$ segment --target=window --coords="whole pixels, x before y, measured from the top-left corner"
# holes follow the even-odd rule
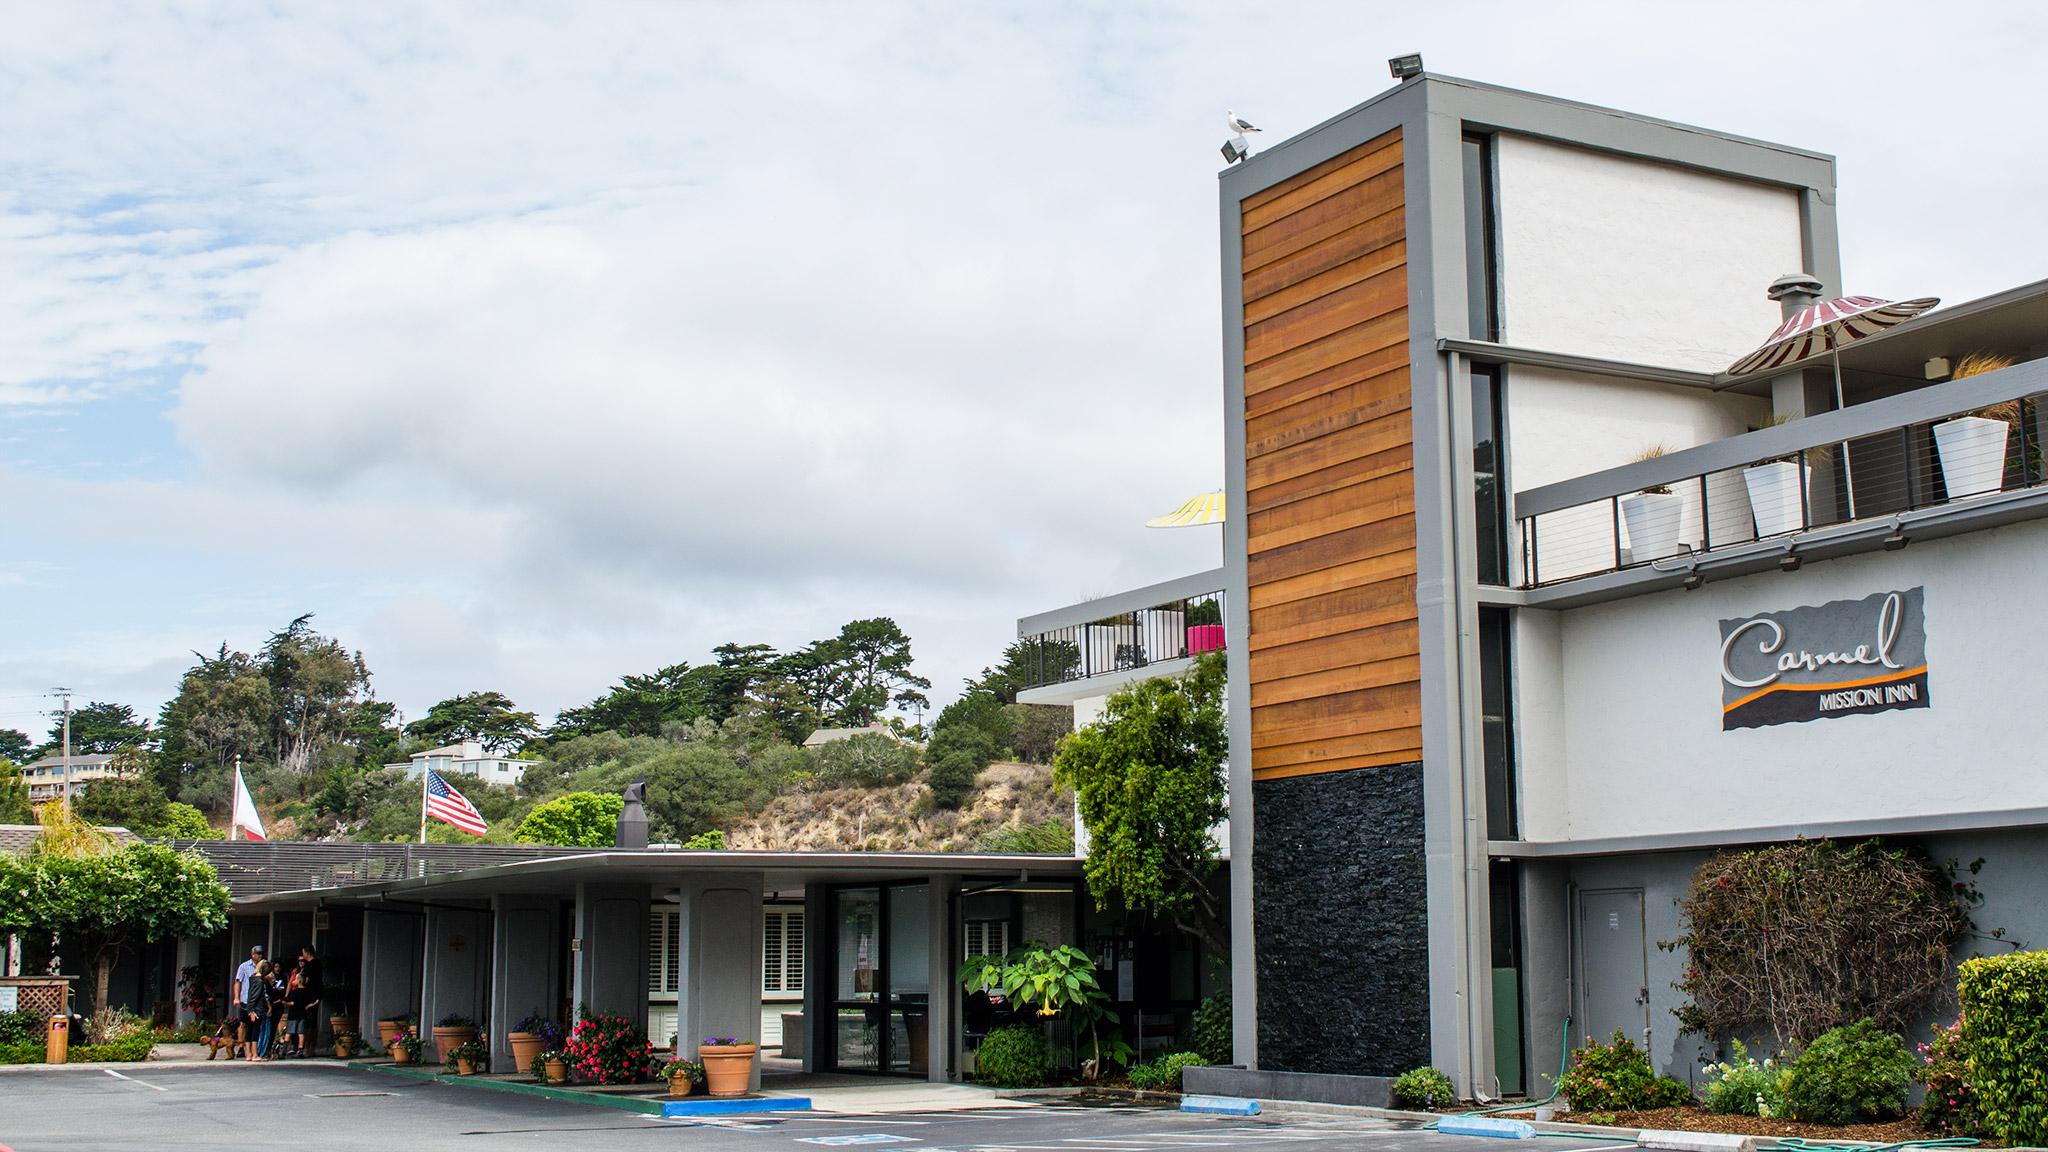
[[[1468,336],[1476,340],[1497,341],[1499,331],[1495,276],[1496,271],[1492,174],[1492,140],[1485,136],[1465,136],[1463,151],[1464,218],[1468,301]]]
[[[763,993],[800,994],[804,988],[804,913],[801,909],[772,907],[764,910],[763,963]]]
[[[1009,951],[1009,921],[995,919],[965,920],[964,925],[963,959],[985,956],[1001,957]]]
[[[1502,467],[1504,453],[1501,434],[1501,410],[1500,367],[1474,364],[1470,370],[1474,492],[1474,524],[1477,578],[1481,584],[1502,585],[1508,584],[1507,522],[1506,497]]]
[[[650,908],[648,945],[649,951],[648,978],[648,995],[655,998],[676,998],[679,988],[678,908]]]
[[[1513,765],[1508,628],[1512,619],[1505,608],[1481,608],[1480,613],[1479,648],[1481,688],[1481,719],[1486,801],[1486,834],[1489,839],[1504,840],[1518,838],[1518,820],[1515,798],[1516,784]]]

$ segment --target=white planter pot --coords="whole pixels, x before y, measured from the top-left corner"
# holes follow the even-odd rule
[[[1945,484],[1950,500],[2001,490],[2005,465],[2005,451],[2009,428],[2005,421],[1965,415],[1934,425],[1933,430]]]
[[[1805,469],[1810,483],[1810,467],[1793,461],[1777,461],[1746,468],[1743,473],[1758,539],[1795,531],[1803,527],[1802,498],[1804,489],[1801,473]]]
[[[1669,557],[1678,553],[1685,516],[1685,497],[1677,493],[1637,493],[1619,498],[1632,561],[1638,563]]]

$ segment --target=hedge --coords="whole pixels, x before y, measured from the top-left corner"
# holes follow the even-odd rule
[[[74,1063],[135,1062],[146,1060],[153,1050],[156,1038],[146,1032],[101,1045],[82,1045],[70,1047],[67,1060]],[[0,1065],[42,1063],[46,1054],[45,1046],[42,1042],[0,1045]]]
[[[1979,1099],[1989,1133],[2008,1145],[2048,1145],[2048,950],[1971,959],[1960,965],[1959,982],[1965,1050],[1971,1071],[1971,1084]]]

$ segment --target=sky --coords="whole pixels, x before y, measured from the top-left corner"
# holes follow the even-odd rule
[[[893,616],[942,702],[1014,637],[1016,617],[1217,565],[1218,530],[1148,531],[1142,521],[1222,482],[1216,175],[1226,107],[1284,139],[1385,89],[1387,56],[1421,50],[1430,69],[1836,154],[1846,287],[1857,293],[1966,299],[2042,278],[2047,161],[2034,111],[2048,18],[2030,5],[1858,4],[1854,10],[1764,3],[1099,4],[55,4],[0,1],[0,726],[42,733],[52,685],[154,715],[198,650],[253,647],[298,614],[365,654],[378,693],[412,718],[449,695],[498,689],[544,717],[598,695],[620,675],[707,656],[726,640],[796,647],[860,616]]]

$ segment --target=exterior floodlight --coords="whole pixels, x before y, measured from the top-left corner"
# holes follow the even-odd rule
[[[1236,135],[1229,138],[1221,147],[1221,152],[1227,163],[1240,163],[1250,155],[1249,145],[1244,136]]]
[[[1690,591],[1703,586],[1706,581],[1705,575],[1697,570],[1692,570],[1686,575],[1682,583],[1685,590]]]
[[[1906,547],[1911,539],[1896,529],[1891,533],[1884,537],[1881,542],[1885,551],[1897,551]]]
[[[1397,79],[1404,80],[1420,75],[1423,71],[1423,58],[1418,52],[1390,58],[1388,64],[1392,76]]]

